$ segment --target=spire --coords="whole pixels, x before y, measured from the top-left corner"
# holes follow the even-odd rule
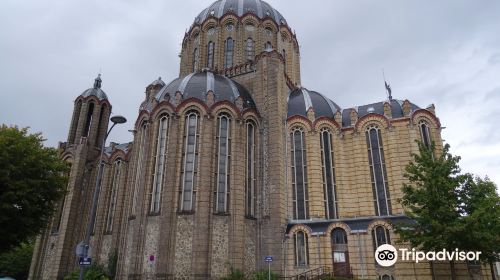
[[[101,85],[102,81],[100,77],[101,77],[101,74],[99,73],[97,78],[95,79],[94,86],[95,89],[100,89],[101,87]]]

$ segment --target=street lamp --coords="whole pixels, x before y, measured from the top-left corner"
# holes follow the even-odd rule
[[[81,257],[86,258],[88,257],[88,251],[90,247],[90,237],[92,233],[92,229],[94,228],[95,218],[97,207],[97,202],[100,190],[102,180],[98,179],[102,177],[102,164],[101,164],[104,152],[106,140],[114,126],[117,124],[122,124],[126,122],[126,118],[120,115],[116,115],[110,118],[110,119],[113,124],[106,134],[104,138],[102,143],[98,165],[98,176],[97,174],[95,189],[94,188],[92,203],[90,215],[89,225],[87,228],[85,237],[84,241],[77,245],[77,252],[81,251]],[[80,265],[80,272],[79,279],[82,280],[84,275],[85,266]]]

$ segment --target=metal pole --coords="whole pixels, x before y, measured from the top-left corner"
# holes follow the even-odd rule
[[[106,134],[104,138],[102,143],[98,165],[98,175],[97,175],[95,188],[93,193],[92,206],[91,208],[89,225],[87,228],[85,237],[84,242],[85,246],[84,255],[85,258],[88,257],[88,250],[90,246],[90,238],[95,222],[95,218],[97,207],[97,201],[99,194],[102,179],[100,180],[98,179],[102,178],[102,164],[101,164],[104,152],[105,144],[108,136],[111,131],[116,124],[117,123],[113,123],[113,124]],[[85,270],[85,266],[80,266],[79,280],[83,280]]]
[[[272,263],[268,262],[268,280],[272,280],[271,279],[270,264]]]

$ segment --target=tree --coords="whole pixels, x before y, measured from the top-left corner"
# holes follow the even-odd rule
[[[481,251],[483,255],[481,260],[491,262],[497,259],[500,251],[499,229],[500,219],[500,200],[494,184],[488,180],[476,179],[470,174],[462,174],[458,165],[460,157],[449,154],[449,144],[445,145],[441,154],[436,156],[434,144],[429,148],[419,142],[419,154],[413,154],[413,160],[406,168],[405,176],[410,183],[403,185],[403,196],[400,201],[405,209],[405,213],[413,222],[396,225],[396,231],[404,242],[409,242],[412,246],[428,251],[439,251],[445,249],[451,251],[457,249],[467,251]],[[452,260],[451,264],[452,278],[455,279],[454,264]]]
[[[31,239],[27,242],[23,242],[18,246],[0,255],[0,277],[4,277],[8,276],[17,279],[27,279],[28,277],[32,254],[33,252],[34,243]]]
[[[0,254],[40,233],[47,225],[55,210],[55,206],[64,194],[67,181],[66,173],[70,169],[64,161],[60,160],[56,149],[42,146],[44,141],[41,133],[29,134],[27,128],[9,127],[3,124],[0,129]]]

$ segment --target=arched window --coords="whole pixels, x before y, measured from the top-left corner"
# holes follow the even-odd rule
[[[295,265],[298,266],[307,266],[308,264],[308,238],[306,234],[302,231],[297,231],[294,235],[294,245]]]
[[[394,280],[394,277],[390,275],[385,274],[381,276],[379,276],[379,279],[381,280]]]
[[[305,151],[304,132],[299,128],[293,128],[291,135],[291,151],[292,185],[293,207],[294,219],[309,219],[308,204],[307,172],[306,166]]]
[[[284,61],[284,68],[286,72],[287,66],[287,62],[286,64],[287,60],[286,51],[285,49],[282,50],[282,54]]]
[[[138,197],[138,193],[139,189],[142,184],[142,178],[143,178],[142,174],[145,162],[146,147],[145,142],[146,144],[147,132],[147,126],[148,126],[147,122],[143,122],[140,129],[137,144],[138,142],[138,150],[136,164],[136,168],[134,187],[133,198],[132,202],[131,215],[135,216],[136,212],[136,208]]]
[[[374,199],[375,212],[377,216],[385,216],[391,214],[391,204],[389,191],[388,187],[386,167],[381,135],[378,127],[373,125],[368,127],[365,133],[368,150],[368,154],[372,184],[372,188]]]
[[[270,43],[269,41],[265,43],[264,48],[265,51],[272,51],[273,48],[271,42]]]
[[[226,41],[225,44],[225,55],[224,66],[225,68],[229,68],[233,66],[233,59],[234,45],[234,41],[233,39],[229,37]]]
[[[194,49],[193,58],[193,71],[194,73],[197,69],[198,71],[199,65],[199,49],[197,48]]]
[[[156,146],[155,163],[155,167],[153,177],[153,184],[151,192],[150,211],[152,213],[158,213],[160,210],[160,206],[162,186],[164,178],[165,168],[166,155],[167,151],[167,143],[169,122],[169,118],[165,115],[160,118],[158,126],[158,134]]]
[[[121,171],[122,161],[121,159],[117,159],[114,163],[113,174],[111,186],[111,192],[109,200],[107,214],[105,230],[106,233],[111,233],[113,229],[113,224],[116,205],[117,204],[118,190],[120,182]]]
[[[229,116],[225,114],[221,114],[218,118],[217,147],[217,163],[218,161],[217,170],[217,183],[216,181],[217,189],[215,195],[216,199],[215,212],[218,213],[227,213],[228,211],[229,192],[230,182],[229,178],[230,168],[231,141],[230,132],[230,120]]]
[[[198,135],[198,125],[199,117],[198,113],[194,111],[191,111],[186,114],[185,121],[184,146],[182,180],[180,211],[189,212],[194,210],[196,186],[197,163],[198,153],[197,149]]]
[[[246,42],[246,50],[245,48],[246,54],[246,60],[249,61],[253,61],[255,57],[254,42],[252,38],[248,38]]]
[[[75,106],[72,119],[68,141],[69,144],[74,144],[76,141],[76,132],[78,127],[78,123],[81,111],[82,103],[82,102],[80,99]]]
[[[210,41],[207,46],[207,67],[211,69],[215,68],[214,67],[214,42]]]
[[[325,215],[326,219],[338,219],[338,211],[336,189],[335,175],[334,158],[332,140],[332,133],[327,129],[321,131],[320,135],[322,167],[323,183],[324,195]]]
[[[379,225],[379,226],[374,227],[372,230],[372,237],[374,250],[375,250],[380,246],[384,244],[389,244],[391,243],[390,239],[389,230],[384,227]]]
[[[255,162],[255,123],[249,120],[246,124],[247,131],[246,154],[246,179],[245,192],[246,196],[245,203],[245,213],[247,217],[254,217],[255,215]]]
[[[420,121],[419,123],[419,127],[421,136],[421,140],[424,145],[428,148],[431,148],[431,142],[429,129],[429,125],[424,121]]]
[[[82,135],[84,137],[88,137],[90,128],[92,121],[94,109],[94,103],[90,102],[88,105],[87,115],[85,124],[84,131]]]

